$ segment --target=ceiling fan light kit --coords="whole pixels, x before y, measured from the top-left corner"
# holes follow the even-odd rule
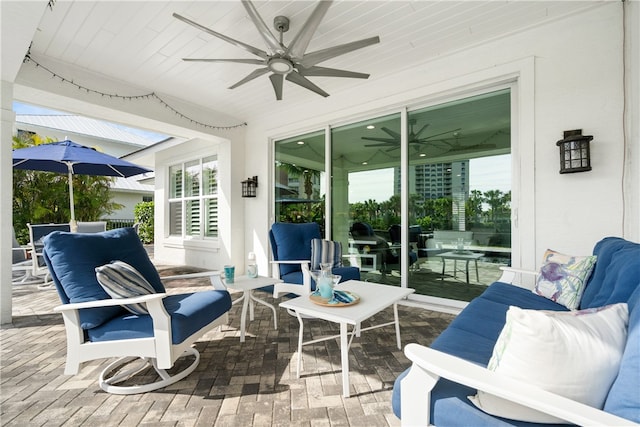
[[[264,21],[251,1],[247,0],[242,0],[242,4],[267,46],[267,52],[219,33],[176,13],[172,15],[178,19],[224,41],[239,47],[261,59],[231,59],[183,58],[184,61],[199,62],[226,62],[259,65],[265,66],[255,70],[228,89],[234,89],[258,77],[271,72],[270,78],[277,100],[282,100],[284,79],[325,97],[330,95],[317,86],[306,77],[310,76],[341,77],[367,79],[369,74],[316,66],[317,64],[336,57],[381,42],[378,36],[323,49],[314,52],[306,53],[306,49],[332,2],[328,0],[319,1],[312,13],[287,47],[283,41],[283,34],[289,30],[290,22],[286,16],[276,16],[273,22],[274,28],[278,33],[279,39],[275,37]]]

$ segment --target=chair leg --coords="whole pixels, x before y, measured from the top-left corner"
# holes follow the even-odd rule
[[[157,368],[156,359],[145,358],[127,357],[121,358],[110,364],[101,372],[99,379],[99,385],[106,392],[114,394],[124,395],[144,393],[166,387],[183,379],[195,370],[199,363],[200,357],[199,353],[195,348],[191,347],[184,352],[181,357],[193,356],[194,360],[189,366],[174,375],[170,375],[166,370]],[[146,384],[126,386],[119,386],[115,384],[125,381],[149,367],[150,364],[152,366],[160,378],[160,380]],[[138,363],[128,369],[120,370],[137,359]],[[112,377],[107,377],[107,375],[115,372]]]

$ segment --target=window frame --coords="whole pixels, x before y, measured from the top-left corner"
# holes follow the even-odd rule
[[[166,165],[168,186],[166,219],[167,223],[167,238],[171,240],[194,241],[194,242],[219,241],[219,219],[220,215],[218,202],[219,196],[219,189],[220,163],[217,153],[208,156],[185,159]],[[194,226],[198,233],[189,233],[187,225],[187,207],[189,202],[198,201],[198,224]],[[192,169],[195,163],[196,171],[193,175],[198,177],[197,187],[198,195],[186,195],[187,191],[184,184],[188,169]],[[180,216],[179,233],[174,231],[172,209],[172,205],[180,203]],[[206,201],[215,200],[215,221],[213,225],[208,221],[211,216],[206,214],[208,207]],[[212,168],[214,177],[206,188],[205,167],[208,163],[214,164]],[[177,167],[183,177],[179,193],[176,189],[173,172]],[[216,230],[210,235],[206,230]],[[179,195],[174,194],[175,190]]]

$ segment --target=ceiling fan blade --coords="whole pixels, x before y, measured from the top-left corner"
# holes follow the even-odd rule
[[[460,146],[454,147],[447,151],[449,153],[463,153],[476,150],[489,149],[496,148],[496,144],[474,144],[476,145],[464,146]]]
[[[306,68],[299,66],[297,68],[299,73],[304,76],[316,76],[337,77],[360,78],[366,79],[370,76],[368,74],[348,71],[330,68],[314,66]]]
[[[365,144],[364,147],[388,147],[391,145],[396,145],[394,144],[383,143],[380,143],[376,144]],[[393,148],[395,148],[394,146]]]
[[[434,134],[429,136],[422,139],[423,141],[421,142],[428,142],[429,139],[439,136],[444,135],[451,133],[460,131],[463,128],[459,128],[455,129],[443,132],[438,134]]]
[[[324,61],[367,46],[378,43],[380,42],[380,38],[376,36],[370,38],[352,42],[324,49],[307,54],[304,55],[300,63],[303,67],[308,68]]]
[[[248,64],[265,65],[265,61],[257,59],[220,59],[198,58],[183,58],[183,61],[192,62],[222,62],[239,63]]]
[[[292,71],[286,75],[286,79],[291,82],[299,85],[320,95],[328,98],[329,94],[317,86],[305,77],[301,75],[296,71]]]
[[[251,1],[247,0],[242,0],[242,3],[250,18],[258,30],[258,31],[269,48],[273,53],[284,53],[284,48],[270,30],[264,21]]]
[[[221,34],[176,13],[172,13],[174,17],[203,31],[220,39],[243,49],[251,53],[264,59],[268,58],[267,57],[267,53],[257,48]]]
[[[420,138],[419,137],[425,129],[426,130],[430,125],[431,124],[426,124],[415,134],[414,138],[416,139]]]
[[[262,75],[267,73],[269,70],[268,68],[260,68],[255,70],[248,75],[240,81],[229,87],[229,89],[234,89],[239,86],[248,82]]]
[[[274,73],[269,76],[275,92],[277,101],[278,100],[282,100],[283,88],[284,79],[284,75],[280,74],[276,74]]]
[[[289,45],[286,54],[293,58],[297,59],[302,58],[310,42],[320,23],[324,17],[328,9],[331,5],[332,1],[319,1],[316,7],[295,37]]]
[[[361,137],[361,139],[371,141],[382,142],[390,145],[395,144],[399,144],[399,142],[394,139],[383,138],[375,137]]]
[[[383,131],[392,137],[396,143],[397,142],[399,144],[401,140],[401,136],[400,133],[394,131],[386,127],[381,127],[382,132]]]

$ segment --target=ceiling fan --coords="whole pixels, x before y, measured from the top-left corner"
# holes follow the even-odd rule
[[[431,144],[441,142],[449,145],[444,138],[442,139],[434,139],[434,138],[452,133],[454,134],[461,130],[461,128],[454,129],[439,133],[423,137],[421,137],[422,133],[431,125],[427,123],[416,132],[413,130],[416,123],[416,119],[409,119],[409,129],[408,140],[410,145]],[[401,140],[401,134],[386,127],[382,127],[381,130],[388,134],[391,137],[362,137],[363,140],[374,141],[379,142],[376,144],[365,144],[365,147],[387,147],[387,151],[395,150],[400,148]]]
[[[289,30],[289,19],[284,16],[275,16],[274,21],[274,26],[279,35],[279,39],[275,37],[263,20],[252,2],[248,0],[242,0],[242,4],[267,45],[267,52],[214,31],[174,12],[174,17],[214,36],[243,49],[260,59],[219,59],[197,58],[182,58],[186,61],[209,62],[226,62],[263,65],[263,68],[258,68],[233,85],[228,89],[234,89],[258,77],[271,72],[270,79],[274,89],[277,101],[282,99],[284,79],[326,97],[330,95],[306,78],[310,76],[368,78],[369,74],[316,66],[321,62],[376,43],[380,41],[378,36],[373,37],[307,53],[306,50],[314,34],[332,2],[325,0],[319,2],[301,29],[287,47],[283,42],[283,34]]]

